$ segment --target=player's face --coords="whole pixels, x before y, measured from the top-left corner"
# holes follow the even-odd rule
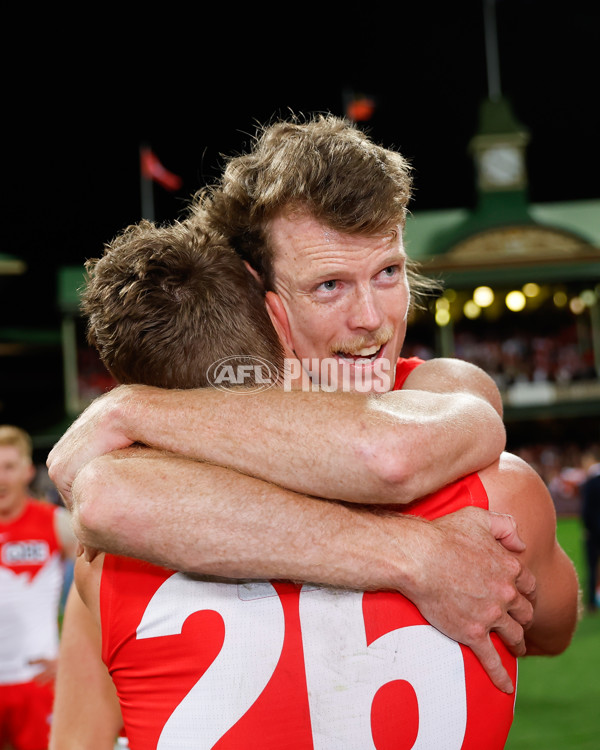
[[[273,221],[270,228],[270,238],[275,255],[274,264],[275,289],[286,311],[293,350],[313,379],[323,381],[324,368],[308,364],[312,360],[327,360],[337,379],[348,390],[382,390],[381,383],[393,384],[395,365],[405,338],[407,315],[410,297],[405,268],[406,260],[400,231],[377,236],[361,236],[341,234],[305,215],[291,218],[280,216]],[[387,373],[384,382],[381,375]]]
[[[9,517],[18,512],[25,501],[27,487],[32,478],[32,465],[15,446],[0,446],[0,519]]]

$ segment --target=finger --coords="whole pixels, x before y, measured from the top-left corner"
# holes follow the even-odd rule
[[[526,628],[530,626],[533,620],[534,611],[532,602],[525,596],[519,595],[510,604],[507,609],[509,618],[508,622],[514,621],[519,628]]]
[[[525,656],[526,650],[524,628],[519,622],[510,615],[506,615],[502,622],[492,629],[494,630],[514,656]]]
[[[526,546],[519,536],[515,519],[510,514],[499,514],[491,511],[489,515],[490,523],[490,529],[495,538],[508,550],[514,552],[521,552],[525,550]]]
[[[523,630],[528,630],[533,625],[534,615],[534,611],[533,604],[528,599],[522,598],[517,605],[508,609],[508,614],[512,620],[518,624]]]
[[[84,559],[88,562],[92,562],[95,558],[99,554],[97,549],[85,546],[84,547]]]
[[[537,590],[535,575],[526,567],[524,567],[516,580],[516,585],[519,592],[531,602],[535,601]]]
[[[72,511],[72,507],[71,496],[70,491],[64,490],[59,490],[58,493],[65,507],[70,511]]]
[[[495,686],[502,691],[508,694],[514,693],[514,687],[510,677],[502,662],[500,656],[496,650],[488,636],[479,644],[469,646],[477,658]]]

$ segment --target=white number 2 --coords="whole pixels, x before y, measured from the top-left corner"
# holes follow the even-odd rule
[[[461,747],[466,727],[466,694],[463,657],[459,646],[430,626],[418,625],[392,630],[367,646],[362,608],[363,593],[303,587],[300,597],[300,614],[314,750],[375,750],[371,729],[371,706],[376,692],[384,685],[396,680],[406,680],[416,692],[419,714],[418,733],[412,750],[434,747],[457,750]],[[185,619],[197,611],[211,610],[221,614],[225,627],[225,639],[218,657],[177,707],[163,728],[156,750],[170,750],[189,746],[202,750],[211,748],[255,702],[271,678],[282,652],[285,624],[281,602],[273,586],[265,583],[256,584],[257,597],[247,596],[240,602],[237,585],[196,581],[178,573],[166,580],[151,599],[137,629],[138,639],[180,634]]]
[[[164,582],[150,601],[137,628],[137,639],[179,634],[186,619],[197,611],[214,610],[224,619],[225,635],[223,646],[217,658],[177,707],[164,726],[156,750],[191,747],[202,750],[211,748],[228,729],[235,724],[259,696],[273,674],[282,650],[285,626],[282,603],[269,583],[270,595],[245,601],[242,607],[237,595],[237,585],[231,584],[195,581],[178,572]],[[235,684],[235,689],[227,690],[227,684]]]

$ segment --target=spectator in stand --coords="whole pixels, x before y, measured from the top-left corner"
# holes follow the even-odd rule
[[[600,556],[600,451],[590,451],[583,456],[583,466],[586,471],[586,478],[581,485],[582,519],[584,528],[585,558],[587,569],[587,582],[585,596],[585,604],[588,612],[596,612],[598,608],[598,571]]]

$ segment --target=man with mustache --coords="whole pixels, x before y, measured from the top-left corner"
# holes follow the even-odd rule
[[[65,620],[52,747],[63,750],[93,741],[96,749],[111,747],[121,719],[100,655],[99,625],[102,629],[102,655],[116,685],[132,747],[231,747],[325,747],[364,748],[371,743],[416,736],[427,746],[439,746],[442,736],[448,747],[502,747],[513,716],[513,697],[495,688],[471,652],[434,631],[407,600],[395,593],[370,593],[293,584],[281,580],[242,583],[204,580],[113,555],[99,555],[89,564],[80,556],[76,570],[77,591],[71,592]],[[100,260],[87,263],[91,278],[84,296],[84,310],[90,317],[90,336],[110,370],[122,382],[143,379],[157,386],[186,388],[209,385],[206,374],[216,354],[243,362],[247,350],[282,367],[282,352],[263,303],[262,290],[235,253],[193,223],[157,228],[146,222],[118,236]],[[542,591],[526,641],[532,653],[554,653],[566,647],[575,621],[576,583],[570,563],[555,542],[551,505],[539,479],[517,459],[504,457],[497,464],[406,508],[414,519],[435,518],[464,506],[488,508],[514,512],[528,545],[523,557],[538,576]],[[301,497],[246,476],[242,516],[255,496],[273,505],[293,500],[304,506],[306,524],[321,502],[329,511],[322,518],[341,529],[353,525],[362,535],[374,530],[387,548],[401,523],[397,513],[388,507],[385,513]],[[109,461],[136,467],[138,492],[162,473],[163,453],[139,447],[115,453]],[[184,485],[173,481],[175,474],[158,479],[166,497],[186,488],[186,461],[173,457]],[[515,659],[494,635],[494,648],[514,680]],[[400,679],[410,684],[419,706],[416,713],[409,696],[392,687]],[[304,568],[299,574],[326,583],[330,571]],[[230,472],[215,466],[206,468],[226,488]],[[529,510],[521,510],[513,492],[529,492]],[[405,375],[419,363],[399,360],[397,370]],[[127,483],[113,490],[118,503],[127,497]],[[256,396],[245,390],[228,396],[246,399]],[[290,535],[292,567],[297,554]],[[390,589],[394,582],[381,580],[379,586]]]
[[[290,374],[311,386],[288,394],[272,388],[242,401],[218,390],[172,391],[132,386],[117,389],[90,406],[49,455],[49,472],[68,503],[74,502],[91,544],[212,575],[270,577],[278,568],[282,576],[302,579],[301,566],[331,573],[327,583],[373,589],[394,569],[394,588],[405,594],[438,629],[472,648],[496,684],[510,690],[510,681],[488,636],[493,629],[518,654],[523,652],[524,627],[531,621],[533,578],[495,539],[514,532],[512,521],[469,509],[427,524],[405,518],[398,531],[397,557],[391,562],[389,551],[365,534],[355,541],[353,528],[333,528],[328,535],[325,518],[313,525],[324,529],[328,544],[304,544],[292,571],[292,548],[286,529],[302,535],[303,519],[296,509],[264,504],[261,511],[243,516],[248,526],[235,543],[230,532],[239,502],[234,492],[221,500],[232,505],[211,517],[210,494],[194,496],[195,472],[207,472],[195,459],[226,467],[312,497],[371,504],[409,502],[493,462],[504,446],[500,396],[490,378],[477,368],[455,360],[431,360],[408,373],[400,391],[397,364],[405,334],[409,297],[406,277],[413,275],[401,241],[411,186],[410,169],[401,155],[375,145],[360,130],[329,116],[304,123],[277,123],[265,129],[249,154],[231,159],[219,185],[198,201],[192,217],[221,233],[262,282],[270,314],[284,345],[303,366]],[[116,529],[110,499],[97,477],[110,477],[111,461],[97,457],[138,442],[192,459],[177,470],[189,472],[190,502],[185,504],[190,538],[180,536],[182,511],[161,501],[160,519],[149,529],[143,517],[143,504],[131,498],[131,527]],[[368,565],[354,566],[333,542],[355,552],[362,548]],[[266,522],[266,511],[281,514],[275,534]],[[327,363],[326,382],[320,383],[321,363]],[[163,471],[173,472],[172,459],[165,458]],[[71,486],[79,474],[78,492],[71,497]],[[210,516],[210,539],[202,533]],[[315,514],[330,512],[321,502]],[[412,276],[414,293],[419,287],[418,278]],[[332,381],[340,390],[329,393]]]

